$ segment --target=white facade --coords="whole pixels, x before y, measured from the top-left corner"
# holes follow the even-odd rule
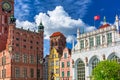
[[[74,60],[73,75],[73,80],[90,80],[92,72],[92,68],[93,70],[95,66],[96,66],[99,61],[105,60],[109,59],[108,60],[115,58],[120,62],[120,41],[119,26],[118,27],[119,23],[117,22],[118,16],[117,18],[116,16],[115,25],[109,25],[103,28],[101,28],[92,32],[84,33],[85,34],[80,34],[79,28],[77,31],[77,44],[73,47],[72,52],[72,59]],[[104,27],[107,23],[104,23],[106,24],[103,24]]]

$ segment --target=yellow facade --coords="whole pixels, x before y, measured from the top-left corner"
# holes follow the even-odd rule
[[[52,48],[50,52],[48,63],[48,80],[51,80],[51,76],[52,74],[50,73],[53,73],[54,77],[54,80],[59,80],[60,73],[59,72],[59,54],[55,48]]]

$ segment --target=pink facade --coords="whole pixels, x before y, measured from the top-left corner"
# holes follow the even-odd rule
[[[66,47],[63,51],[63,53],[60,59],[60,80],[72,80],[72,61],[71,54],[71,50],[67,48]]]

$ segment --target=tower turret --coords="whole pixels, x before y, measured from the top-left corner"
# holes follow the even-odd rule
[[[119,31],[119,18],[117,14],[115,18],[115,23],[117,31]]]
[[[38,32],[43,31],[44,31],[44,27],[42,23],[42,21],[41,21],[38,27]]]

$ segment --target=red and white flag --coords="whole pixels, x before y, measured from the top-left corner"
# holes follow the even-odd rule
[[[95,21],[100,19],[100,16],[98,15],[93,17],[95,18],[94,19]]]

